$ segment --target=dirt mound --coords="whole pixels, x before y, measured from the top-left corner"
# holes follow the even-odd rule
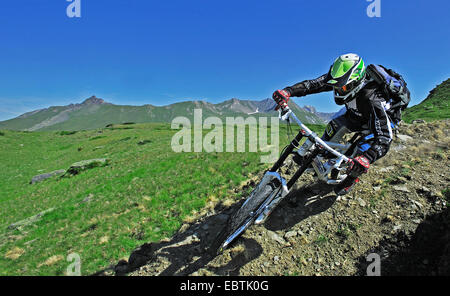
[[[381,275],[449,275],[450,263],[449,180],[449,134],[450,120],[432,123],[402,124],[388,155],[375,164],[350,194],[338,198],[333,192],[331,186],[315,183],[312,175],[304,175],[289,195],[272,214],[264,225],[253,226],[222,255],[215,257],[209,256],[206,251],[211,242],[230,214],[243,203],[244,197],[229,207],[219,204],[194,223],[184,225],[172,239],[142,246],[132,254],[127,262],[122,262],[109,271],[104,271],[98,274],[158,275],[365,275],[369,262],[366,257],[374,252],[381,257]],[[285,173],[294,174],[292,163],[283,168]]]

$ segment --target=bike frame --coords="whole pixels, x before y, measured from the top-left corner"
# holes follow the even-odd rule
[[[323,141],[317,134],[312,131],[298,119],[294,112],[287,107],[283,111],[280,115],[280,119],[288,121],[291,119],[297,123],[301,129],[297,135],[270,170],[270,172],[276,172],[283,164],[287,158],[299,144],[302,138],[306,137],[318,147],[314,150],[306,162],[308,166],[311,161],[314,169],[321,180],[326,182],[329,184],[335,184],[339,183],[339,180],[331,180],[326,177],[333,169],[338,169],[342,164],[350,161],[350,158],[336,150],[336,149],[344,151],[348,150],[352,145],[344,145],[337,143]],[[319,153],[324,150],[325,150],[336,156],[334,160],[334,164],[324,167],[320,161],[316,159]],[[307,167],[302,166],[287,183],[287,188],[290,189],[295,184],[299,177],[303,174]]]

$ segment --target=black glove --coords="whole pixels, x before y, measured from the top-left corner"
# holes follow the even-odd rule
[[[277,110],[281,108],[283,110],[288,106],[288,102],[290,97],[290,93],[286,90],[278,90],[273,93],[273,98],[277,104],[278,105],[275,110]]]

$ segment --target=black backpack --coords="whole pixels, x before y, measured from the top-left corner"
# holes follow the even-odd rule
[[[397,73],[391,69],[388,69],[380,65],[374,65],[372,64],[367,67],[367,72],[371,78],[375,80],[382,88],[386,95],[388,99],[392,99],[392,104],[389,113],[391,113],[393,118],[397,122],[401,120],[401,111],[407,108],[410,101],[410,92],[407,87],[407,84],[401,75]]]

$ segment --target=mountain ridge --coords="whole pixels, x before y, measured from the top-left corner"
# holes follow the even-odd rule
[[[28,112],[12,119],[0,122],[0,129],[4,129],[28,131],[65,130],[80,130],[101,128],[108,124],[119,124],[125,122],[143,123],[148,122],[171,122],[175,117],[184,116],[189,118],[193,117],[193,109],[202,109],[204,117],[214,116],[223,118],[235,116],[276,116],[277,112],[273,111],[275,102],[268,98],[260,101],[254,100],[242,100],[234,98],[215,104],[202,100],[185,101],[163,106],[157,106],[146,104],[140,106],[126,105],[115,105],[93,95],[80,103],[73,103],[63,106],[53,106]],[[315,114],[310,112],[291,101],[289,104],[291,108],[303,122],[313,124],[324,124],[323,120]]]

